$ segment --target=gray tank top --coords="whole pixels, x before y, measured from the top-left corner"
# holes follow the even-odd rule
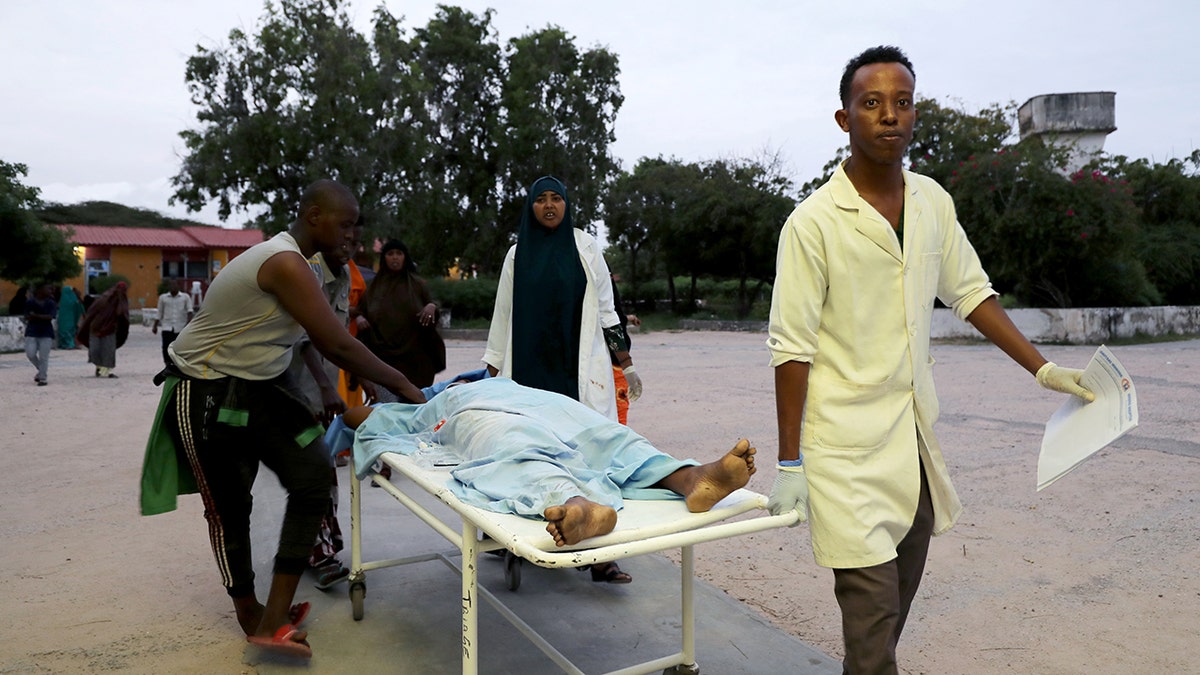
[[[217,379],[230,376],[250,380],[267,380],[282,374],[291,362],[293,344],[303,335],[303,328],[283,308],[275,296],[258,287],[257,276],[262,264],[275,255],[283,253],[301,254],[298,244],[288,232],[283,232],[235,257],[221,270],[210,286],[199,311],[168,348],[172,360],[185,375],[200,379]]]

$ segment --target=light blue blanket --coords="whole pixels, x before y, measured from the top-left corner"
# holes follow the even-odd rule
[[[354,436],[354,454],[359,477],[364,479],[383,451],[409,455],[422,463],[452,465],[449,487],[462,502],[494,512],[540,517],[544,509],[578,495],[619,510],[623,498],[646,499],[681,498],[673,492],[650,487],[681,467],[699,464],[675,459],[655,449],[644,437],[567,397],[519,385],[508,378],[493,378],[449,388],[421,405],[394,403],[378,405]],[[340,433],[331,427],[330,438]]]

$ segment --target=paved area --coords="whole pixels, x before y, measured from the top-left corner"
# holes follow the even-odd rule
[[[967,511],[955,530],[934,540],[924,582],[900,648],[903,673],[1050,672],[1058,673],[1199,672],[1200,655],[1189,649],[1200,578],[1191,572],[1200,547],[1195,491],[1200,479],[1200,422],[1194,405],[1200,388],[1200,340],[1115,348],[1139,387],[1142,426],[1044,492],[1032,491],[1040,429],[1059,402],[987,344],[939,344],[933,350],[943,415],[937,429]],[[344,586],[323,593],[304,583],[298,596],[315,604],[308,625],[316,656],[307,666],[264,658],[243,643],[212,563],[199,499],[185,496],[176,512],[143,519],[136,513],[137,486],[144,444],[159,392],[149,381],[160,366],[157,336],[138,326],[118,355],[118,380],[95,379],[83,352],[53,352],[49,387],[35,387],[24,354],[0,354],[0,535],[6,543],[0,558],[11,581],[0,590],[0,673],[275,673],[301,669],[318,673],[459,673],[459,576],[436,560],[368,573],[365,618],[355,623]],[[828,571],[814,567],[804,527],[697,545],[697,653],[702,673],[836,673],[841,641]],[[631,424],[665,451],[706,461],[728,449],[740,435],[752,438],[769,466],[775,445],[772,386],[762,334],[654,333],[634,336],[634,354],[647,391],[631,413]],[[586,574],[524,566],[520,589],[507,591],[499,558],[482,560],[479,580],[588,673],[604,672],[677,650],[679,570],[672,555],[649,555],[622,561],[635,583],[623,587],[592,583]],[[380,489],[364,491],[364,547],[368,560],[446,552],[450,546]],[[479,648],[483,673],[552,673],[558,670],[490,607],[483,607]],[[264,590],[284,497],[269,472],[261,472],[256,494],[257,565]],[[482,342],[448,340],[448,373],[477,368]],[[1063,365],[1082,366],[1095,347],[1045,345],[1042,352]],[[770,491],[771,470],[753,477],[751,490]],[[348,509],[348,485],[342,480],[342,505]]]

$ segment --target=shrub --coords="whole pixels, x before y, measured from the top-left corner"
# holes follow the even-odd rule
[[[460,280],[439,279],[428,279],[430,290],[440,307],[450,309],[454,321],[477,319],[491,319],[498,285],[498,279],[480,278]]]
[[[127,287],[131,285],[128,278],[119,274],[111,274],[106,276],[94,277],[91,281],[90,287],[93,295],[100,295],[120,282],[125,282]]]

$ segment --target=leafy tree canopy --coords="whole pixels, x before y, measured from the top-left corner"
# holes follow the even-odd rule
[[[18,282],[43,282],[58,283],[79,274],[81,267],[66,236],[59,228],[41,223],[32,212],[41,205],[39,188],[23,185],[22,179],[27,173],[26,165],[0,160],[0,278]]]
[[[354,30],[342,0],[269,0],[256,35],[232,30],[226,47],[200,48],[188,61],[186,78],[200,125],[181,133],[187,149],[172,197],[195,211],[216,200],[222,219],[236,210],[256,213],[253,223],[270,233],[284,229],[294,216],[302,189],[313,180],[331,176],[357,193],[370,236],[404,238],[427,270],[444,270],[456,261],[486,270],[499,268],[503,247],[511,242],[527,184],[550,172],[568,182],[578,222],[590,228],[601,218],[602,196],[617,167],[608,150],[620,104],[617,57],[604,49],[580,50],[563,30],[548,26],[500,45],[490,10],[480,14],[442,5],[427,25],[410,31],[383,6],[376,10],[370,38]]]
[[[667,278],[673,304],[675,300],[674,276],[685,275],[691,279],[688,308],[695,307],[697,280],[702,276],[738,279],[737,310],[740,317],[748,314],[754,294],[747,283],[755,280],[759,288],[773,277],[775,252],[779,228],[794,205],[790,182],[780,174],[776,160],[724,159],[686,165],[677,160],[642,159],[631,173],[619,176],[606,201],[609,235],[629,267],[622,271],[633,287],[631,297],[636,299],[640,257],[648,257],[659,263]]]

